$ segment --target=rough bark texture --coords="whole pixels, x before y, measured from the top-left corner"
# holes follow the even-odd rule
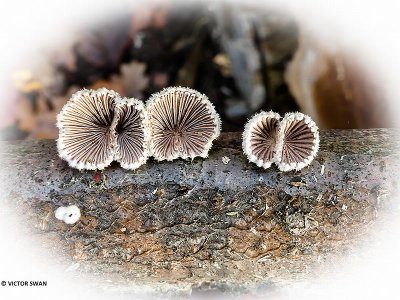
[[[48,247],[48,252],[59,253],[66,261],[76,264],[75,271],[81,275],[110,280],[105,286],[115,291],[134,292],[139,285],[176,297],[212,287],[231,293],[244,293],[250,290],[265,291],[298,279],[316,275],[316,270],[332,257],[346,253],[359,242],[368,240],[368,233],[386,213],[391,204],[388,195],[397,188],[397,171],[400,165],[398,131],[386,129],[370,130],[331,130],[322,132],[320,152],[311,166],[299,172],[279,172],[275,166],[265,171],[248,162],[241,149],[241,137],[239,133],[224,133],[214,146],[208,159],[157,163],[151,160],[135,172],[123,170],[116,164],[100,173],[91,171],[81,172],[70,168],[58,158],[54,141],[2,142],[2,179],[4,195],[11,207]],[[80,221],[72,226],[54,218],[54,209],[71,204],[79,206],[82,214]],[[221,159],[225,156],[231,160],[227,163]]]

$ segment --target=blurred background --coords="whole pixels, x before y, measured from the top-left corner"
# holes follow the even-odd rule
[[[8,90],[8,96],[3,102],[3,111],[0,121],[0,137],[4,140],[27,139],[57,139],[56,116],[72,94],[82,88],[94,89],[104,87],[115,90],[123,96],[134,97],[145,100],[152,94],[168,86],[181,86],[192,87],[207,95],[214,104],[222,119],[223,131],[241,131],[249,117],[261,110],[274,110],[282,115],[286,112],[299,110],[311,116],[321,128],[358,128],[391,127],[388,102],[371,67],[361,63],[356,56],[332,41],[328,43],[307,31],[295,17],[274,8],[261,10],[256,6],[219,1],[186,4],[167,1],[131,7],[116,15],[111,14],[100,21],[86,24],[68,36],[62,36],[30,65],[13,70],[10,76],[12,83]]]

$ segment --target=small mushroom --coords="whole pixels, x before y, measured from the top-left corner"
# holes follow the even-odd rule
[[[184,159],[198,157],[207,157],[208,152],[212,145],[212,141],[219,136],[221,124],[220,118],[212,104],[205,95],[198,92],[192,89],[180,87],[171,87],[164,90],[151,96],[147,104],[147,109],[149,121],[150,137],[150,149],[151,153],[157,161],[168,160],[172,160],[180,157]]]
[[[280,115],[271,111],[269,112],[261,112],[252,117],[246,124],[243,134],[243,141],[242,145],[244,153],[248,156],[249,161],[253,162],[259,166],[268,169],[275,160],[276,147],[277,141],[277,131]]]
[[[148,153],[148,145],[147,114],[145,110],[143,102],[133,98],[123,98],[115,100],[115,115],[112,128],[113,128],[113,132],[117,137],[115,155],[114,159],[118,161],[123,168],[128,169],[136,169],[147,161]]]
[[[55,210],[55,217],[59,220],[63,221],[67,224],[71,224],[70,225],[75,223],[79,220],[81,216],[80,209],[75,205],[70,205],[72,206],[62,207],[63,206],[59,207]]]
[[[278,168],[282,171],[299,170],[309,165],[315,157],[319,148],[319,133],[318,128],[315,123],[309,116],[308,116],[298,112],[294,113],[287,113],[280,123],[278,133],[278,141],[276,149],[277,154],[276,155]]]
[[[57,144],[59,156],[67,161],[71,167],[79,169],[87,169],[91,170],[98,169],[103,169],[111,163],[114,157],[116,136],[112,132],[111,128],[114,117],[114,99],[120,96],[115,92],[103,88],[96,90],[90,90],[84,89],[72,95],[70,99],[57,116],[57,126],[59,129],[59,136]]]

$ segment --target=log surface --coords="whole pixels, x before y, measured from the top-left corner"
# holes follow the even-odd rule
[[[330,258],[347,252],[360,241],[368,239],[368,233],[391,206],[388,195],[397,189],[397,171],[399,167],[399,131],[390,129],[367,130],[333,130],[321,132],[321,146],[317,157],[310,166],[298,172],[281,172],[275,167],[265,170],[247,161],[241,149],[241,137],[239,133],[225,133],[215,142],[208,159],[180,160],[159,163],[152,160],[135,171],[127,171],[114,164],[102,172],[87,171],[82,172],[69,168],[66,163],[58,158],[55,141],[1,142],[3,197],[11,207],[47,246],[49,252],[60,253],[66,261],[80,264],[76,272],[83,276],[97,276],[98,280],[112,279],[109,285],[117,290],[133,290],[138,286],[147,286],[154,290],[171,292],[175,296],[209,288],[241,293],[250,289],[262,290],[311,276]],[[58,206],[77,205],[81,210],[81,220],[72,226],[55,219],[54,211]]]

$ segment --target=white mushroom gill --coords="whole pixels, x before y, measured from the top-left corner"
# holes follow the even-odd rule
[[[117,99],[116,102],[114,123],[112,127],[115,135],[117,135],[115,155],[114,159],[118,161],[123,168],[128,169],[136,169],[146,162],[149,154],[148,147],[148,135],[147,113],[142,102],[133,98],[125,98],[121,99]]]
[[[298,112],[294,113],[287,113],[280,123],[278,133],[278,141],[276,149],[277,164],[279,169],[282,171],[299,170],[309,165],[316,156],[319,148],[319,131],[314,121],[308,116]]]
[[[208,152],[212,145],[213,140],[217,138],[220,134],[221,120],[214,107],[206,96],[192,89],[180,87],[171,87],[153,95],[147,103],[147,109],[149,121],[150,137],[150,151],[156,160],[172,160],[178,158],[183,158],[208,157]]]
[[[242,145],[244,153],[245,153],[250,161],[266,169],[270,167],[275,160],[277,137],[277,131],[280,117],[278,113],[271,112],[260,112],[251,118],[246,125],[243,134],[243,141]]]
[[[59,136],[57,144],[59,156],[67,161],[71,167],[79,169],[87,169],[91,170],[98,169],[103,169],[111,163],[114,157],[116,136],[114,135],[111,127],[114,119],[114,100],[120,95],[104,88],[96,90],[82,90],[72,95],[70,100],[63,108],[57,117],[57,126],[59,129]]]

